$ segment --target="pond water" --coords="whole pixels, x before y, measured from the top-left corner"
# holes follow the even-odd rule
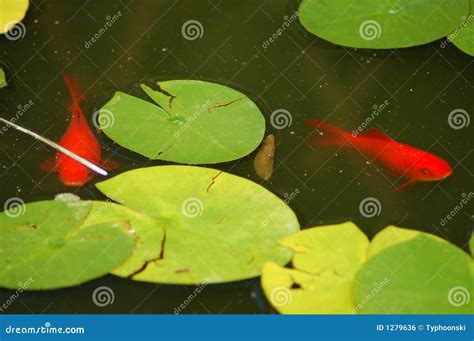
[[[13,43],[0,36],[0,62],[10,76],[9,87],[1,91],[0,104],[2,116],[8,118],[19,116],[18,123],[54,140],[59,140],[66,128],[69,114],[65,106],[69,99],[62,77],[66,72],[75,76],[86,90],[87,101],[83,107],[89,118],[116,90],[131,91],[141,80],[196,79],[214,81],[240,90],[256,101],[267,119],[267,131],[275,135],[277,145],[274,175],[268,183],[257,178],[252,166],[253,154],[238,161],[211,166],[257,181],[282,198],[291,195],[290,205],[296,213],[303,228],[352,220],[370,237],[389,224],[434,233],[465,249],[473,226],[474,214],[472,202],[446,223],[442,221],[473,188],[474,158],[471,127],[453,129],[448,123],[448,114],[457,109],[474,112],[473,80],[474,60],[451,45],[441,49],[440,42],[410,49],[376,51],[348,49],[331,45],[305,32],[296,20],[291,19],[298,3],[284,0],[264,1],[205,0],[201,1],[57,1],[33,1],[25,21],[26,37]],[[210,285],[197,296],[189,299],[196,288],[192,286],[174,286],[143,283],[108,276],[77,287],[54,291],[25,293],[8,309],[8,313],[171,313],[187,298],[189,303],[182,313],[267,313],[271,311],[262,294],[258,279],[222,285]],[[397,179],[356,152],[336,151],[323,148],[313,149],[306,141],[312,130],[302,122],[309,117],[320,118],[351,131],[367,122],[367,128],[376,127],[400,141],[443,157],[454,167],[454,174],[444,181],[418,184],[399,193],[395,191]],[[51,149],[10,128],[0,136],[0,203],[12,197],[20,197],[26,202],[53,198],[56,193],[72,192],[84,199],[104,199],[91,183],[79,189],[64,188],[55,174],[46,174],[40,170],[40,163],[54,155]],[[119,147],[101,134],[106,153],[121,164],[120,170],[165,163],[158,161],[151,162]],[[115,291],[115,303],[104,308],[98,307],[91,300],[92,291],[103,284]],[[182,25],[189,20],[197,20],[202,26],[202,36],[190,41],[182,35]],[[360,214],[359,205],[367,197],[375,198],[380,203],[378,215],[368,218]],[[280,108],[291,121],[291,125],[278,130],[270,124],[270,114]],[[0,289],[0,301],[4,301],[13,292]],[[31,107],[17,113],[19,105]],[[375,105],[380,109],[373,115]]]

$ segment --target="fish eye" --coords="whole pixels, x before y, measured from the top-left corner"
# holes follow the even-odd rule
[[[427,168],[423,168],[422,167],[421,172],[426,175],[430,175],[431,173],[429,169]]]

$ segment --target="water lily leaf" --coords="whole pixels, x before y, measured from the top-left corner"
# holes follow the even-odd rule
[[[147,101],[118,91],[111,100],[101,109],[98,121],[105,134],[122,146],[149,158],[192,164],[211,164],[238,159],[252,152],[261,142],[265,128],[265,120],[257,106],[245,95],[231,88],[218,84],[193,80],[172,80],[158,83],[160,90],[155,90],[142,83],[141,88],[151,100]]]
[[[395,245],[412,239],[417,237],[421,235],[441,241],[445,241],[444,240],[434,235],[414,230],[396,227],[397,226],[388,226],[381,231],[375,235],[370,244],[368,252],[368,258],[372,257],[381,251],[385,250],[387,248]]]
[[[0,88],[6,87],[7,86],[6,77],[4,72],[2,68],[0,66]]]
[[[324,39],[336,44],[358,48],[399,48],[420,45],[442,38],[450,33],[462,23],[462,17],[469,15],[469,0],[454,0],[450,1],[440,0],[398,0],[394,1],[388,0],[375,1],[371,0],[342,0],[338,1],[328,0],[304,0],[299,7],[299,17],[302,24],[308,31]]]
[[[0,214],[0,287],[15,288],[28,281],[28,290],[61,288],[80,284],[89,280],[105,275],[122,263],[130,255],[133,245],[133,238],[125,232],[126,222],[118,221],[111,223],[84,226],[93,206],[90,202],[69,203],[58,201],[43,201],[17,206],[15,211],[6,211]]]
[[[262,286],[267,297],[272,306],[281,313],[288,314],[335,314],[350,313],[354,310],[353,303],[353,278],[349,276],[340,276],[333,271],[327,270],[319,274],[310,274],[298,270],[285,268],[274,263],[269,262],[264,265],[262,272]]]
[[[266,296],[275,309],[281,313],[311,313],[315,314],[328,313],[352,313],[354,309],[353,291],[355,274],[366,261],[369,242],[365,234],[361,231],[351,222],[341,224],[317,227],[306,229],[288,237],[280,243],[295,252],[292,261],[293,268],[289,269],[268,262],[264,267],[261,280],[263,289]]]
[[[133,170],[96,184],[97,188],[110,198],[141,214],[150,223],[141,227],[140,232],[133,222],[132,226],[136,231],[136,237],[144,243],[160,243],[154,256],[144,257],[140,250],[142,244],[137,242],[137,250],[132,256],[134,260],[115,270],[115,274],[141,281],[178,284],[217,283],[246,279],[259,275],[263,264],[269,260],[282,265],[290,260],[292,252],[278,244],[279,240],[297,231],[299,226],[293,211],[282,201],[264,188],[246,179],[213,169],[187,166],[160,166]],[[158,230],[159,238],[150,229]]]
[[[474,259],[474,232],[470,234],[472,235],[471,236],[469,244],[471,253],[471,255]]]
[[[474,0],[470,0],[471,13],[456,30],[449,35],[448,38],[451,42],[461,50],[469,55],[474,56]]]
[[[20,22],[25,16],[27,10],[29,6],[29,0],[14,0],[16,1],[8,0],[0,0],[0,34],[4,34],[14,27],[16,23]]]
[[[432,238],[423,234],[416,237],[387,248],[371,257],[357,274],[355,290],[355,301],[360,313],[383,314],[423,314],[472,313],[473,306],[472,301],[473,265],[471,258],[463,251],[450,243]],[[378,284],[384,282],[383,288]]]

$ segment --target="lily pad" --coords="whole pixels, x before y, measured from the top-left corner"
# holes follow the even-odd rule
[[[474,259],[474,232],[470,234],[472,235],[471,236],[469,244],[471,255]]]
[[[464,52],[474,57],[474,0],[470,0],[471,13],[456,30],[449,35],[448,38],[454,45]]]
[[[291,258],[292,252],[278,244],[281,239],[299,230],[297,219],[292,210],[281,200],[264,188],[246,179],[213,169],[187,166],[160,166],[133,170],[96,184],[97,188],[110,198],[137,212],[149,222],[139,227],[132,222],[132,228],[136,229],[137,248],[128,262],[114,271],[116,275],[126,276],[139,281],[180,284],[217,283],[240,280],[258,276],[264,263],[270,261],[280,264],[286,264]],[[144,256],[143,251],[145,243],[156,243],[157,239],[160,245],[154,249],[155,255]],[[161,237],[157,238],[157,232]]]
[[[4,34],[9,31],[19,22],[21,22],[25,16],[29,6],[29,0],[0,0],[0,34]]]
[[[124,221],[118,221],[101,224],[84,226],[87,217],[91,212],[92,204],[88,202],[81,202],[69,203],[58,201],[40,201],[19,207],[14,211],[6,211],[0,214],[0,287],[16,288],[28,281],[28,290],[61,288],[77,285],[95,278],[105,275],[125,261],[132,251],[133,238],[124,231],[129,225]]]
[[[469,13],[469,0],[454,0],[450,1],[440,0],[398,0],[394,1],[386,0],[375,1],[371,0],[341,0],[337,1],[331,0],[304,0],[299,7],[299,17],[302,24],[308,31],[320,37],[333,43],[349,47],[378,49],[385,48],[401,48],[419,45],[431,42],[446,36],[462,23],[462,17],[466,17]]]
[[[122,146],[149,158],[192,164],[211,164],[238,159],[252,152],[261,142],[265,129],[265,120],[257,105],[241,92],[219,84],[194,80],[172,80],[157,83],[159,89],[155,90],[144,84],[140,86],[150,100],[145,100],[120,92],[115,93],[114,97],[101,109],[98,120],[105,134]]]
[[[358,273],[355,288],[355,301],[361,313],[380,314],[425,314],[472,313],[473,306],[472,301],[473,266],[471,258],[463,251],[450,243],[432,238],[421,233],[420,235],[407,241],[399,243],[380,252],[368,260]],[[383,280],[387,281],[384,286],[375,291],[376,285]]]
[[[0,88],[6,87],[7,86],[6,77],[4,72],[2,68],[0,66]]]
[[[292,262],[293,268],[288,269],[269,262],[263,268],[261,281],[264,292],[269,301],[279,313],[309,313],[316,314],[337,313],[341,314],[354,312],[354,276],[366,260],[369,242],[365,234],[361,231],[351,222],[340,224],[309,228],[288,237],[280,243],[294,252]]]

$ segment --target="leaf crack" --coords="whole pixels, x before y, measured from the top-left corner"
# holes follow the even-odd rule
[[[212,194],[210,192],[211,189],[215,184],[217,177],[218,177],[224,172],[220,171],[218,174],[213,177],[212,177],[211,181],[208,186],[206,190],[207,195],[208,194]]]
[[[240,98],[230,101],[226,103],[220,104],[215,104],[207,108],[208,112],[211,113],[211,110],[222,107],[225,107],[230,105],[234,103],[243,99],[244,99],[244,97],[240,97]]]

